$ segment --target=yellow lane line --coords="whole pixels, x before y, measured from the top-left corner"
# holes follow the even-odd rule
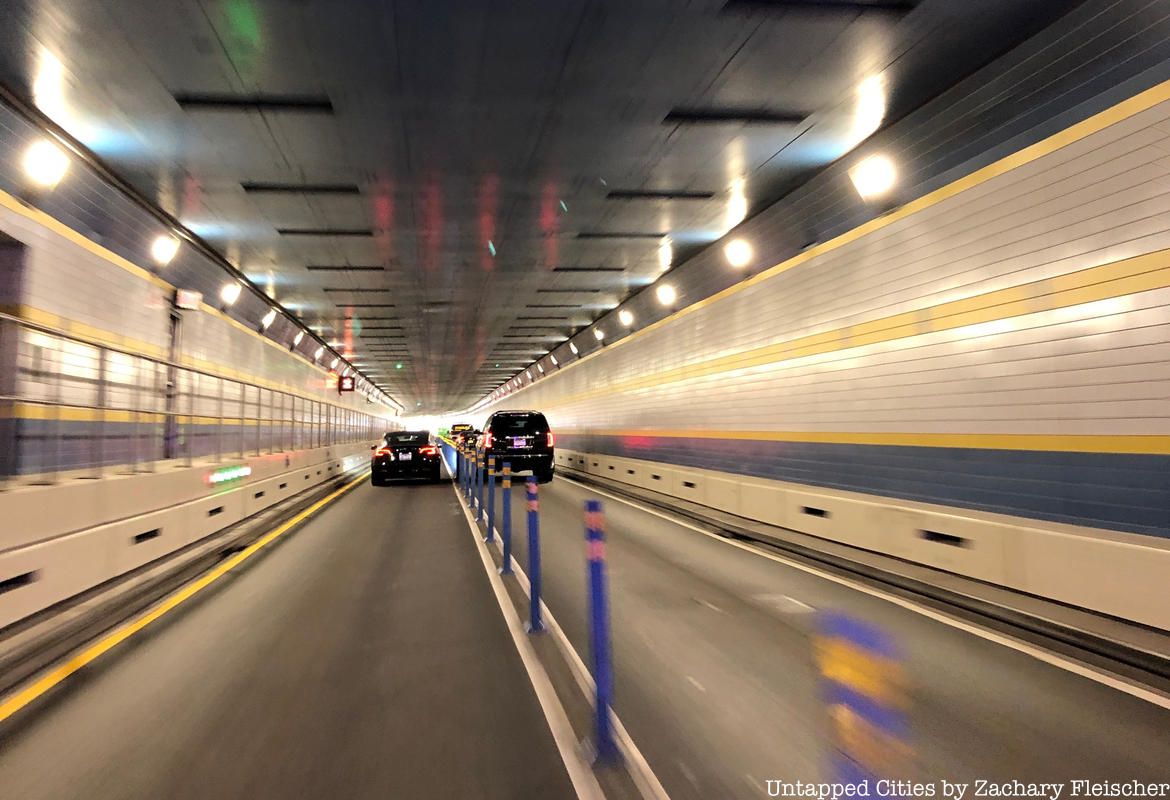
[[[89,664],[198,594],[289,531],[349,491],[368,477],[368,473],[364,473],[264,535],[248,547],[198,579],[177,590],[151,609],[131,620],[61,663],[49,669],[0,700],[0,724],[4,721]]]

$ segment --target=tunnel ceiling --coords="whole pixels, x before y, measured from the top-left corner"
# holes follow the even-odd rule
[[[148,198],[208,242],[278,302],[336,346],[409,409],[435,412],[466,407],[570,334],[660,276],[667,259],[675,266],[848,150],[880,125],[886,125],[1012,47],[1076,4],[1045,0],[695,1],[585,0],[362,2],[358,0],[124,0],[105,2],[9,0],[0,14],[0,80],[72,134]]]

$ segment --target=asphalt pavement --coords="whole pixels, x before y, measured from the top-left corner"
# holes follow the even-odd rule
[[[81,798],[274,798],[567,798],[576,797],[449,483],[373,487],[365,483],[172,614],[71,679],[63,692],[26,714],[0,738],[0,797],[24,800]]]

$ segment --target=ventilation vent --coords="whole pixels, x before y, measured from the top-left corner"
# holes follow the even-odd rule
[[[576,267],[558,266],[553,269],[554,272],[571,273],[621,273],[626,270],[621,267]]]
[[[277,233],[286,236],[333,237],[373,237],[373,230],[368,228],[277,228]]]
[[[802,509],[802,513],[808,515],[823,518],[828,518],[830,515],[827,510],[820,508],[804,506]]]
[[[641,199],[652,200],[704,200],[714,198],[716,193],[708,191],[662,190],[611,190],[607,195],[607,199],[614,200],[637,200]]]
[[[576,233],[576,238],[581,239],[661,239],[669,234],[662,232],[638,232],[634,231],[618,232],[584,231]]]
[[[385,267],[380,265],[306,265],[307,271],[330,271],[353,272],[376,272],[385,271]]]
[[[211,93],[176,93],[173,98],[184,110],[235,112],[248,112],[252,111],[333,114],[334,109],[329,97],[321,95],[287,95],[265,94],[243,95]]]
[[[664,124],[737,124],[760,125],[792,125],[800,123],[806,118],[807,114],[799,112],[778,110],[717,107],[706,108],[675,108],[663,120]]]
[[[872,12],[901,15],[912,11],[918,4],[918,0],[728,0],[723,7],[722,12],[764,12],[807,11],[819,13],[841,13],[854,14]]]
[[[252,182],[244,182],[240,185],[247,194],[305,194],[328,195],[358,195],[362,192],[356,184],[299,184]]]
[[[39,579],[39,571],[30,571],[4,580],[0,580],[0,595],[31,584]]]
[[[207,515],[208,517],[212,517],[221,514],[224,510],[224,506],[219,506],[208,510]]]
[[[925,530],[919,530],[920,536],[925,540],[950,546],[961,547],[965,547],[969,546],[969,540],[958,536],[935,531]]]

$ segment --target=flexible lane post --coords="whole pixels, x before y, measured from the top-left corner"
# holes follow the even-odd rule
[[[503,511],[502,529],[503,559],[500,573],[506,575],[512,573],[511,556],[512,549],[511,544],[511,471],[510,462],[504,462],[502,478],[502,495]]]
[[[594,678],[596,691],[595,704],[595,738],[596,755],[598,763],[609,763],[617,758],[617,750],[613,737],[610,714],[613,690],[612,654],[610,641],[609,618],[605,570],[604,520],[601,501],[588,499],[585,503],[585,520],[590,597],[590,628]]]
[[[489,542],[494,542],[495,502],[495,479],[496,475],[495,466],[495,456],[489,455],[487,459],[488,467],[488,489],[486,531],[485,541]]]
[[[528,575],[530,583],[530,619],[527,625],[528,633],[540,633],[545,629],[541,617],[541,568],[539,534],[539,505],[537,480],[535,476],[528,476],[526,483],[528,526]]]
[[[481,522],[483,518],[484,471],[484,461],[483,454],[477,451],[476,456],[476,488],[477,522]]]

